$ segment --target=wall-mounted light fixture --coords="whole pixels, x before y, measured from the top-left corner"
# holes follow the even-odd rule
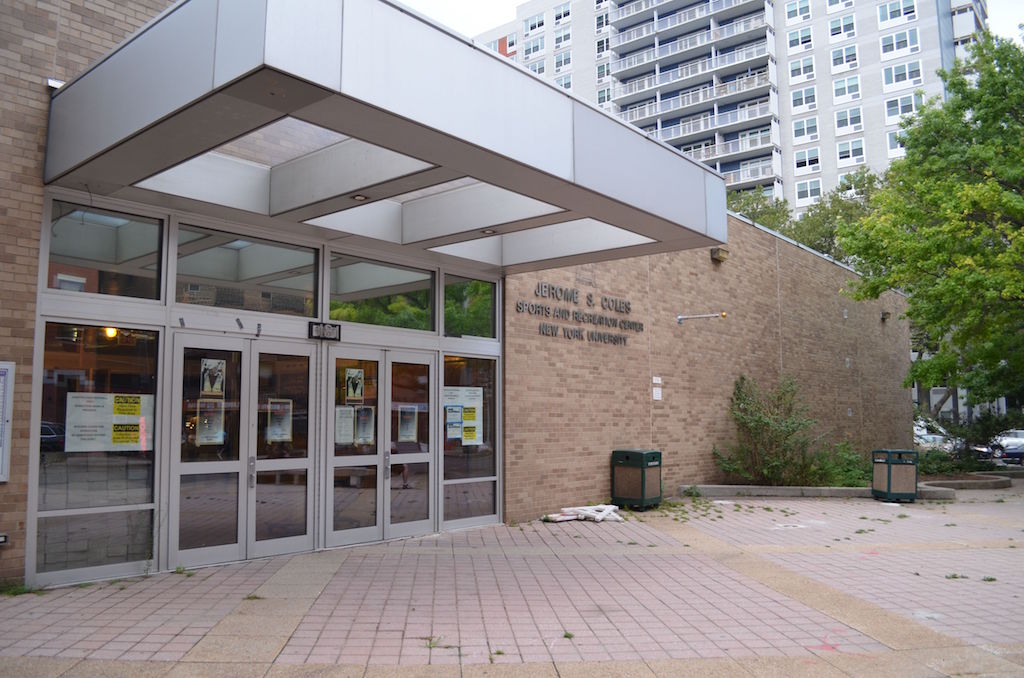
[[[367,196],[361,194],[358,194],[351,196],[354,201],[358,202],[362,202],[368,200]]]
[[[710,250],[710,255],[713,262],[720,263],[725,262],[729,256],[729,249],[723,246],[713,247]]]
[[[684,320],[688,320],[710,318],[726,318],[727,314],[725,311],[718,313],[701,314],[691,315],[682,315],[684,314],[677,315],[677,323],[681,325]]]
[[[881,314],[881,322],[886,322],[891,316],[891,312],[887,311],[882,311]]]

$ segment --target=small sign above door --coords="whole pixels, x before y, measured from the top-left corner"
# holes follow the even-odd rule
[[[325,341],[340,341],[341,337],[341,325],[337,324],[310,322],[308,326],[309,336],[310,339],[319,339]]]

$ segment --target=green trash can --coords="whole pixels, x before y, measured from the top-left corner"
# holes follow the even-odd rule
[[[881,499],[889,501],[915,501],[917,488],[918,474],[918,452],[910,450],[886,450],[874,450],[872,454],[873,468],[872,496],[877,499]]]
[[[659,450],[621,449],[612,451],[611,466],[611,485],[612,503],[620,507],[635,506],[643,509],[659,504],[661,500],[661,477],[662,455]]]

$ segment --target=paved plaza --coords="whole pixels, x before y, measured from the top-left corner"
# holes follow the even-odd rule
[[[1007,490],[957,491],[957,501],[892,504],[867,499],[757,498],[716,499],[686,498],[617,523],[532,523],[482,528],[423,538],[74,587],[0,599],[0,676],[389,676],[773,676],[1024,676],[1024,481]]]

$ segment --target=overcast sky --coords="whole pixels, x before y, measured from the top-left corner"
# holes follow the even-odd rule
[[[524,0],[397,0],[421,13],[432,18],[466,36],[471,37],[514,19],[515,9]],[[989,20],[989,28],[998,35],[1020,40],[1020,32],[1017,28],[1018,24],[1024,23],[1024,0],[988,0]]]

